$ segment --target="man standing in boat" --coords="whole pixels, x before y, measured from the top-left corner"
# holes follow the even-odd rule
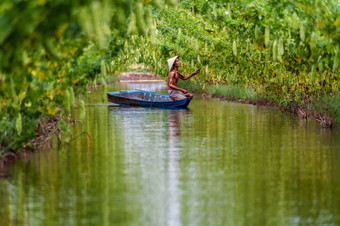
[[[168,93],[171,100],[181,100],[189,97],[193,97],[193,94],[192,94],[188,92],[184,89],[177,87],[178,78],[181,78],[182,80],[186,80],[199,73],[200,69],[197,70],[193,73],[189,75],[185,76],[184,76],[178,71],[178,67],[180,66],[179,60],[179,56],[176,56],[172,58],[167,60],[169,68],[170,74],[169,72],[168,83]]]

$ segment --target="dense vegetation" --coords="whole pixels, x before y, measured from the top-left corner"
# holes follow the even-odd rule
[[[42,0],[20,1],[5,0],[0,3],[0,126],[1,130],[0,139],[0,158],[4,153],[9,154],[8,150],[15,150],[27,144],[28,140],[35,136],[38,120],[44,121],[44,119],[54,115],[62,115],[64,120],[59,121],[59,126],[65,129],[66,121],[70,113],[71,107],[77,105],[84,110],[84,102],[77,98],[81,93],[85,93],[87,86],[98,80],[105,84],[107,73],[116,74],[126,67],[124,61],[126,57],[121,50],[126,36],[128,22],[127,18],[131,15],[137,15],[140,20],[144,7],[162,7],[158,1],[142,3],[136,0],[113,1],[113,0],[94,1]],[[144,18],[138,22],[139,33],[143,35]],[[175,5],[174,1],[167,0],[168,5]]]
[[[339,4],[335,1],[283,1],[279,2],[261,1],[240,1],[225,3],[218,1],[181,1],[179,8],[162,10],[157,15],[157,46],[152,51],[157,54],[156,59],[160,59],[164,62],[166,58],[179,53],[182,57],[183,71],[190,72],[196,67],[200,67],[204,70],[197,79],[194,87],[202,89],[209,84],[216,84],[242,88],[246,87],[254,91],[258,94],[256,98],[262,98],[275,103],[285,109],[292,109],[301,108],[306,114],[323,112],[318,120],[332,127],[336,121],[340,122],[339,71],[340,22],[339,11]],[[150,61],[155,71],[160,71],[159,63]],[[146,53],[149,49],[143,48],[142,52]],[[164,69],[161,74],[167,74]],[[165,62],[161,67],[166,68]],[[210,91],[215,93],[216,89]]]
[[[340,18],[338,1],[332,0],[298,1],[234,1],[227,3],[223,1],[187,0],[167,0],[165,5],[162,0],[84,1],[54,1],[48,0],[16,1],[4,0],[0,5],[0,129],[0,155],[7,150],[18,149],[34,136],[38,119],[58,114],[65,119],[69,116],[71,107],[77,106],[84,110],[84,102],[77,98],[90,84],[103,83],[103,93],[105,94],[105,82],[110,76],[126,69],[130,63],[145,63],[151,71],[166,77],[168,72],[166,59],[177,54],[181,55],[182,70],[186,73],[191,72],[198,67],[203,69],[199,76],[194,77],[193,87],[204,89],[212,84],[221,87],[230,86],[232,90],[247,89],[251,95],[273,101],[284,108],[294,108],[300,106],[322,113],[333,121],[340,121],[339,69],[340,53]],[[62,119],[60,126],[66,125]]]

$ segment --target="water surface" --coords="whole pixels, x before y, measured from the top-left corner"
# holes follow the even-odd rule
[[[86,122],[72,126],[72,135],[76,138],[69,144],[56,149],[33,154],[19,160],[6,171],[13,177],[0,180],[0,225],[205,225],[304,225],[317,224],[340,225],[340,135],[330,130],[321,128],[314,122],[302,120],[275,109],[227,102],[195,96],[187,110],[177,110],[111,106],[101,102],[101,90],[88,94]],[[139,88],[165,92],[163,83],[141,84],[109,85],[109,91],[122,89]],[[88,137],[83,131],[87,131],[91,136],[93,144]],[[78,112],[73,112],[75,119]]]

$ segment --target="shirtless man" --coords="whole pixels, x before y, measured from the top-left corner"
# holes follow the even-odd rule
[[[181,100],[189,97],[193,97],[193,94],[189,93],[184,89],[177,87],[177,83],[179,77],[183,80],[186,80],[199,73],[200,69],[197,70],[193,73],[189,75],[185,76],[183,76],[178,70],[179,65],[180,67],[179,59],[179,55],[168,60],[169,71],[170,71],[168,79],[168,93],[171,101],[172,100]]]

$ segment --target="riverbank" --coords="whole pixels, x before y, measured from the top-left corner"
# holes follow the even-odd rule
[[[322,126],[330,128],[339,128],[340,120],[339,111],[335,110],[340,107],[340,98],[329,101],[331,98],[320,98],[319,102],[308,105],[290,104],[287,108],[275,101],[275,97],[267,97],[254,91],[249,88],[214,84],[206,84],[188,80],[184,82],[179,81],[179,86],[180,86],[198,95],[210,98],[217,98],[224,100],[247,104],[277,108],[282,110],[288,113],[297,115],[304,119],[311,118],[318,122]],[[0,170],[10,163],[14,161],[22,154],[27,154],[40,148],[49,147],[54,137],[60,133],[62,128],[58,127],[58,122],[61,118],[60,114],[55,116],[47,117],[45,116],[39,119],[35,131],[35,137],[32,139],[25,145],[17,150],[8,150],[1,155],[0,162]],[[136,81],[145,80],[152,81],[156,79],[158,81],[160,78],[149,73],[141,73],[129,72],[127,73],[123,73],[119,76],[106,80],[107,84],[110,84],[118,82],[127,82],[130,80]],[[88,90],[94,89],[94,85],[88,85]],[[98,79],[96,86],[100,87],[102,85]]]
[[[4,168],[9,164],[13,163],[18,158],[25,155],[37,150],[47,148],[51,148],[55,137],[57,137],[62,131],[60,126],[58,126],[58,122],[60,121],[61,117],[60,115],[55,115],[53,116],[43,116],[37,120],[37,124],[35,130],[35,137],[28,142],[17,150],[10,149],[3,151],[0,160],[0,172]],[[1,174],[0,177],[1,179]]]
[[[340,122],[340,99],[339,95],[334,97],[320,97],[313,102],[304,105],[297,103],[289,103],[285,106],[281,103],[277,101],[279,98],[272,96],[270,97],[256,92],[246,87],[239,87],[231,85],[230,86],[215,84],[207,84],[194,81],[187,81],[183,82],[179,82],[179,86],[199,95],[211,98],[218,98],[222,100],[232,101],[246,104],[250,104],[277,108],[291,114],[295,114],[304,119],[311,118],[319,123],[321,126],[333,129],[339,128]]]

